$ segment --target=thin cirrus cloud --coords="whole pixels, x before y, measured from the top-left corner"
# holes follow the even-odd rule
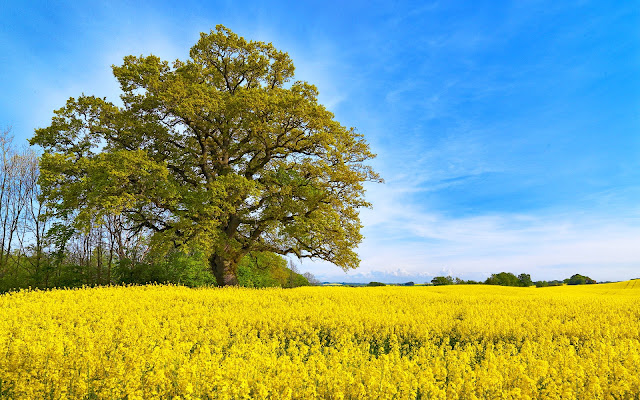
[[[374,210],[363,214],[366,238],[360,250],[363,261],[362,273],[383,272],[394,281],[405,281],[424,276],[431,277],[444,273],[471,279],[481,280],[491,273],[506,271],[517,273],[530,273],[536,279],[563,279],[575,273],[587,273],[599,280],[628,279],[637,266],[639,257],[640,219],[637,215],[626,218],[583,215],[569,213],[541,215],[531,214],[504,214],[461,217],[449,217],[435,214],[410,204],[398,206],[412,189],[404,190],[383,190],[374,199]],[[349,280],[349,273],[342,280]],[[330,277],[337,278],[339,273]]]

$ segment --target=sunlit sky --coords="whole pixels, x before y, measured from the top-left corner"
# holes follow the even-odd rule
[[[374,208],[361,212],[365,238],[359,249],[361,268],[346,273],[331,264],[303,262],[300,268],[325,281],[428,282],[434,275],[451,275],[469,279],[483,279],[493,272],[529,273],[534,280],[563,279],[577,272],[601,281],[640,278],[640,6],[637,2],[583,1],[413,1],[199,2],[175,1],[4,1],[0,2],[0,129],[11,126],[16,143],[25,144],[35,128],[47,126],[54,111],[70,97],[85,93],[118,100],[119,90],[110,68],[126,55],[154,54],[168,60],[185,59],[200,35],[221,23],[245,38],[269,42],[290,54],[296,67],[296,78],[317,85],[321,100],[343,125],[356,127],[367,139],[378,156],[372,164],[387,182],[368,185],[368,197]]]

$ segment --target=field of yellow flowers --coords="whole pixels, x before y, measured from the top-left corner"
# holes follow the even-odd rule
[[[495,399],[623,399],[640,397],[640,280],[612,284],[542,288],[516,288],[483,286],[345,288],[341,287],[312,287],[293,289],[193,289],[165,286],[87,288],[74,290],[26,291],[0,296],[0,398],[23,399],[204,399],[359,399]]]

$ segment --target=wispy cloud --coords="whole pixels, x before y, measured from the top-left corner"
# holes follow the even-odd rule
[[[477,215],[469,217],[452,217],[431,212],[416,204],[412,186],[392,186],[373,188],[370,192],[375,209],[362,212],[366,238],[359,250],[363,260],[361,273],[377,272],[391,274],[397,271],[406,271],[406,276],[433,275],[446,271],[455,275],[482,278],[491,273],[505,271],[530,273],[537,279],[563,278],[568,273],[588,273],[597,279],[621,279],[632,278],[633,270],[623,269],[635,265],[640,266],[640,213],[631,214],[626,217],[589,214],[581,212]]]
[[[628,208],[622,214],[617,208],[606,212],[602,207],[586,208],[550,208],[518,213],[512,212],[474,213],[462,216],[432,209],[422,199],[425,191],[446,189],[456,185],[465,185],[468,179],[474,179],[473,175],[437,180],[423,179],[419,184],[411,174],[393,175],[384,185],[371,185],[368,189],[368,196],[374,207],[361,212],[366,238],[358,249],[363,263],[358,270],[345,273],[327,264],[304,263],[305,267],[323,280],[361,282],[380,280],[388,282],[425,281],[436,275],[452,275],[470,279],[485,279],[489,274],[504,271],[531,274],[534,279],[563,279],[575,273],[584,273],[598,280],[621,280],[640,276],[640,207]],[[590,194],[590,202],[596,199],[606,202],[606,198],[615,197],[617,192],[606,191],[600,194]]]

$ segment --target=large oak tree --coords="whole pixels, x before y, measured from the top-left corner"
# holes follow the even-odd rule
[[[364,198],[363,182],[380,180],[366,161],[374,157],[362,136],[353,129],[342,126],[327,109],[317,102],[317,88],[305,82],[292,82],[295,67],[287,54],[264,42],[249,41],[218,25],[215,31],[204,34],[190,52],[190,60],[168,63],[155,56],[125,57],[123,65],[112,67],[123,93],[121,107],[98,97],[84,95],[68,100],[66,106],[56,111],[50,126],[37,130],[30,143],[43,147],[40,182],[44,196],[58,218],[72,221],[78,227],[87,226],[110,214],[125,216],[133,232],[145,230],[152,233],[152,246],[196,246],[209,255],[210,265],[219,285],[237,285],[236,268],[241,257],[252,251],[265,251],[326,260],[346,269],[358,267],[359,259],[354,250],[362,238],[358,209],[369,205]]]

